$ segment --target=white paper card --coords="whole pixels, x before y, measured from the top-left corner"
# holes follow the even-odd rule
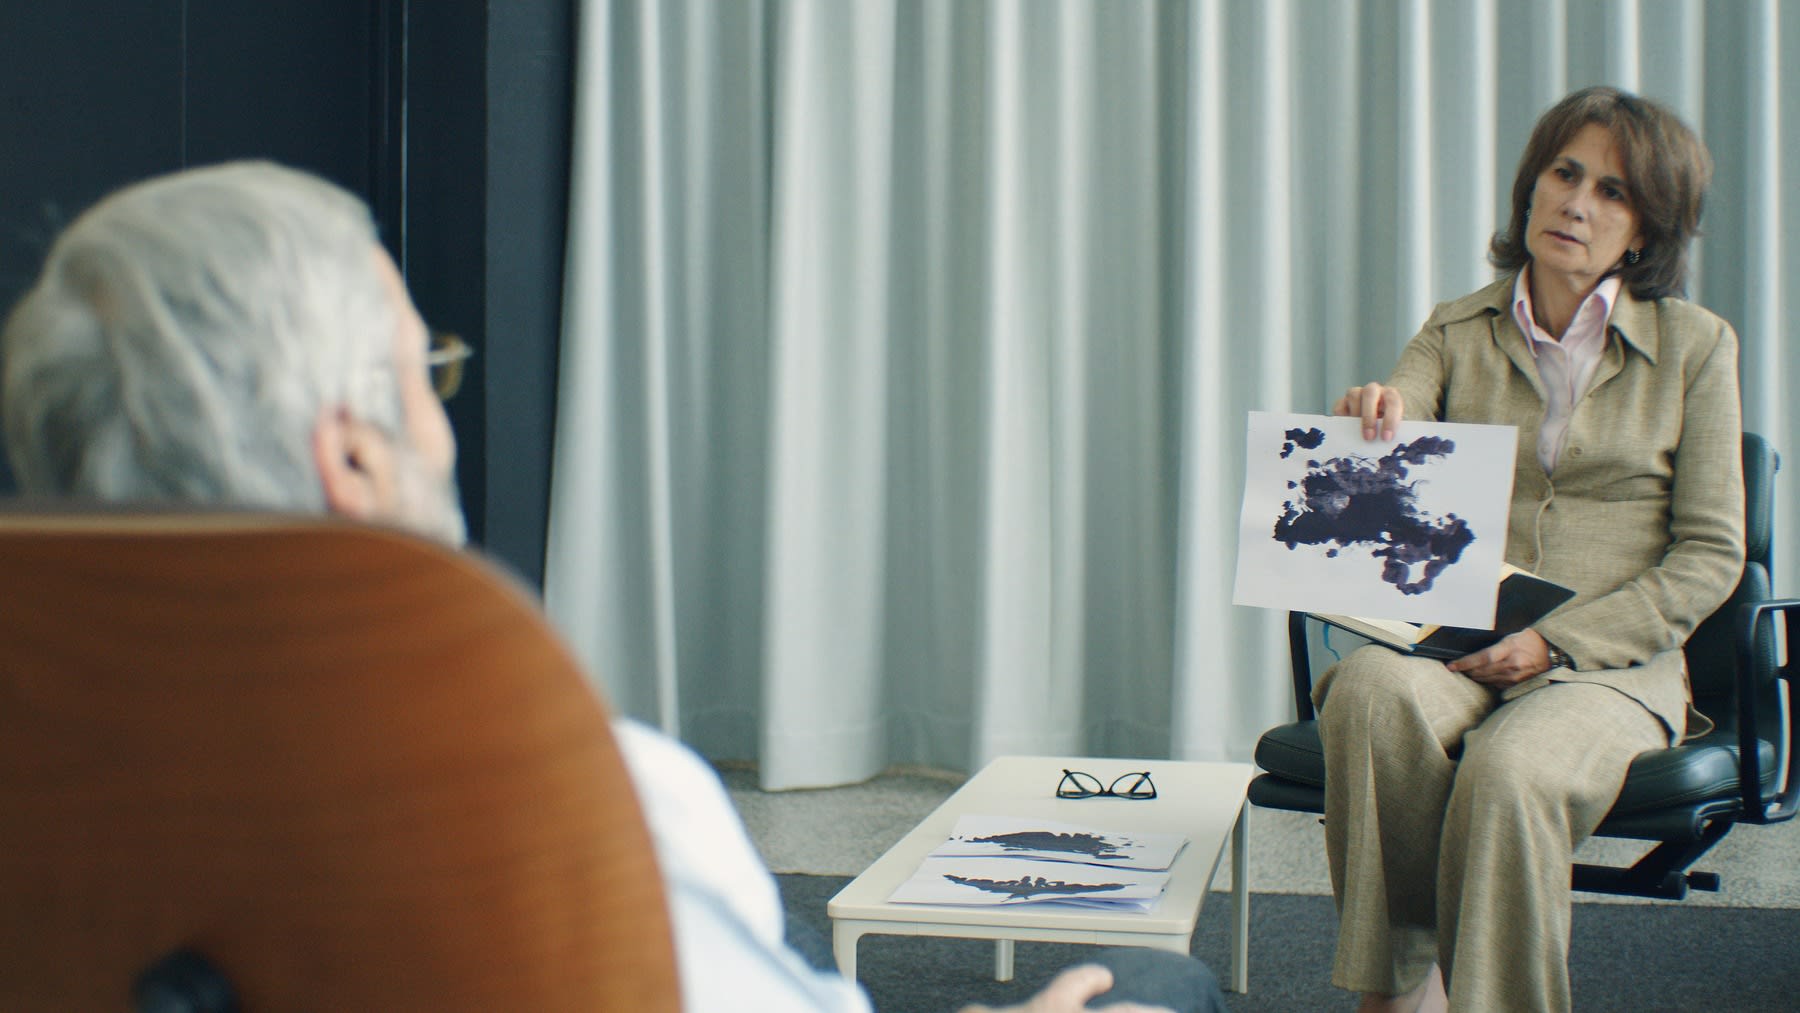
[[[965,815],[959,818],[949,839],[932,850],[933,857],[1007,857],[1032,860],[1088,863],[1103,867],[1148,870],[1167,870],[1188,840],[1183,835],[1105,830],[1051,821],[980,815]]]
[[[1492,627],[1500,566],[1504,560],[1517,438],[1516,427],[1426,422],[1401,422],[1393,440],[1363,440],[1359,418],[1251,412],[1247,429],[1246,481],[1242,508],[1234,604],[1488,629]]]

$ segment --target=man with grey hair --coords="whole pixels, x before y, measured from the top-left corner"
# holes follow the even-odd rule
[[[454,448],[448,422],[426,378],[426,333],[361,201],[323,180],[266,163],[241,163],[185,172],[125,189],[81,216],[57,241],[36,284],[13,313],[6,330],[3,399],[6,449],[26,491],[114,500],[238,505],[310,512],[331,511],[359,519],[394,522],[460,545],[465,529],[453,484]]]
[[[428,334],[361,201],[324,180],[267,163],[237,163],[176,173],[125,188],[84,213],[56,242],[36,283],[11,315],[0,341],[5,442],[16,473],[28,493],[117,501],[238,506],[336,515],[399,526],[459,545],[465,530],[453,482],[454,440],[429,378]],[[814,969],[783,942],[780,898],[711,768],[678,742],[627,720],[614,726],[655,843],[666,884],[685,1007],[696,1012],[728,1009],[868,1013],[868,999],[854,982]],[[1217,986],[1199,962],[1156,966],[1140,951],[1118,966],[1146,970],[1134,986],[1165,990],[1182,1010],[1219,1010]],[[1067,971],[1016,1013],[1073,1013],[1112,986],[1112,971],[1088,964]],[[1128,1013],[1150,1008],[1121,1002],[1106,1009]]]

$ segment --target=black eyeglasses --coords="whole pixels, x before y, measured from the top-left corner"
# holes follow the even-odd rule
[[[1057,798],[1070,799],[1082,799],[1096,797],[1113,797],[1131,800],[1150,800],[1158,796],[1149,771],[1125,773],[1116,778],[1109,784],[1104,784],[1092,774],[1064,769],[1056,793]]]
[[[429,334],[430,342],[426,360],[433,389],[440,400],[448,401],[459,391],[462,382],[465,362],[474,354],[474,350],[457,334],[433,330]]]

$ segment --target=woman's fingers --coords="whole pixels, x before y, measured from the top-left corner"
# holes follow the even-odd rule
[[[1350,387],[1333,408],[1333,415],[1361,417],[1363,439],[1374,440],[1377,436],[1385,440],[1392,440],[1404,415],[1403,397],[1397,389],[1376,383],[1370,383],[1357,387]]]

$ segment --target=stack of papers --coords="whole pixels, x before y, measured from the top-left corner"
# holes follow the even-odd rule
[[[1146,911],[1153,907],[1169,883],[1169,869],[1188,840],[1180,835],[1103,830],[1049,821],[987,816],[964,816],[958,821],[950,838],[931,852],[915,874],[890,895],[889,902],[948,905],[1060,904],[1108,910]]]

